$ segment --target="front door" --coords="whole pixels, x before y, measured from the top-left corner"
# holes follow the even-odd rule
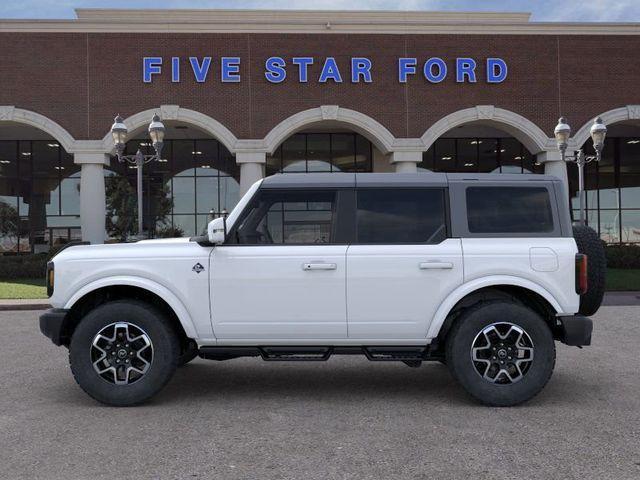
[[[293,344],[309,340],[346,338],[346,244],[337,244],[336,215],[337,190],[317,190],[295,191],[283,189],[261,190],[231,230],[226,245],[213,248],[210,265],[212,321],[216,337],[222,341],[266,341]]]
[[[430,321],[443,300],[463,282],[463,269],[461,239],[448,238],[445,188],[410,188],[396,189],[360,188],[357,193],[357,241],[347,249],[347,304],[349,337],[355,339],[403,342],[424,341]]]

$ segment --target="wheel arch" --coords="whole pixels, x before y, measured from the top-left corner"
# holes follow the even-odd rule
[[[499,298],[515,298],[543,315],[550,322],[558,312],[562,312],[562,307],[555,297],[547,290],[541,286],[528,280],[517,277],[489,277],[475,280],[462,285],[452,292],[440,306],[433,318],[427,333],[427,338],[434,339],[438,338],[443,339],[459,312],[465,308],[481,301]],[[556,325],[550,324],[553,330]]]
[[[68,338],[83,315],[100,304],[115,300],[132,299],[145,301],[165,313],[176,329],[179,336],[184,340],[197,337],[195,326],[190,314],[182,302],[170,290],[163,286],[147,279],[135,277],[110,277],[105,279],[97,280],[82,287],[66,302],[64,308],[69,310]]]

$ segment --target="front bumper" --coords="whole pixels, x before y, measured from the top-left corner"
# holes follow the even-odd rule
[[[54,344],[58,346],[63,345],[68,345],[68,338],[66,337],[68,317],[69,310],[65,309],[58,309],[54,308],[48,310],[39,317],[40,329],[45,336],[51,339]]]
[[[557,317],[560,324],[558,328],[558,338],[561,342],[571,346],[587,346],[591,344],[591,339],[593,327],[593,323],[591,319],[582,315],[577,314],[570,316],[565,316]]]

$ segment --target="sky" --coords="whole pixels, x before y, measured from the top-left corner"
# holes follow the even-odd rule
[[[474,11],[511,11],[532,13],[532,21],[625,22],[640,22],[640,0],[396,0],[261,0],[19,0],[0,0],[0,18],[75,18],[74,8],[158,8],[158,4],[165,8],[232,8],[255,9],[323,9],[378,10]]]

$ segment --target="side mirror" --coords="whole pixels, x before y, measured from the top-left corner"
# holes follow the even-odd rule
[[[207,231],[208,237],[209,242],[216,245],[219,245],[224,243],[226,236],[226,217],[221,217],[215,219],[208,223]]]

